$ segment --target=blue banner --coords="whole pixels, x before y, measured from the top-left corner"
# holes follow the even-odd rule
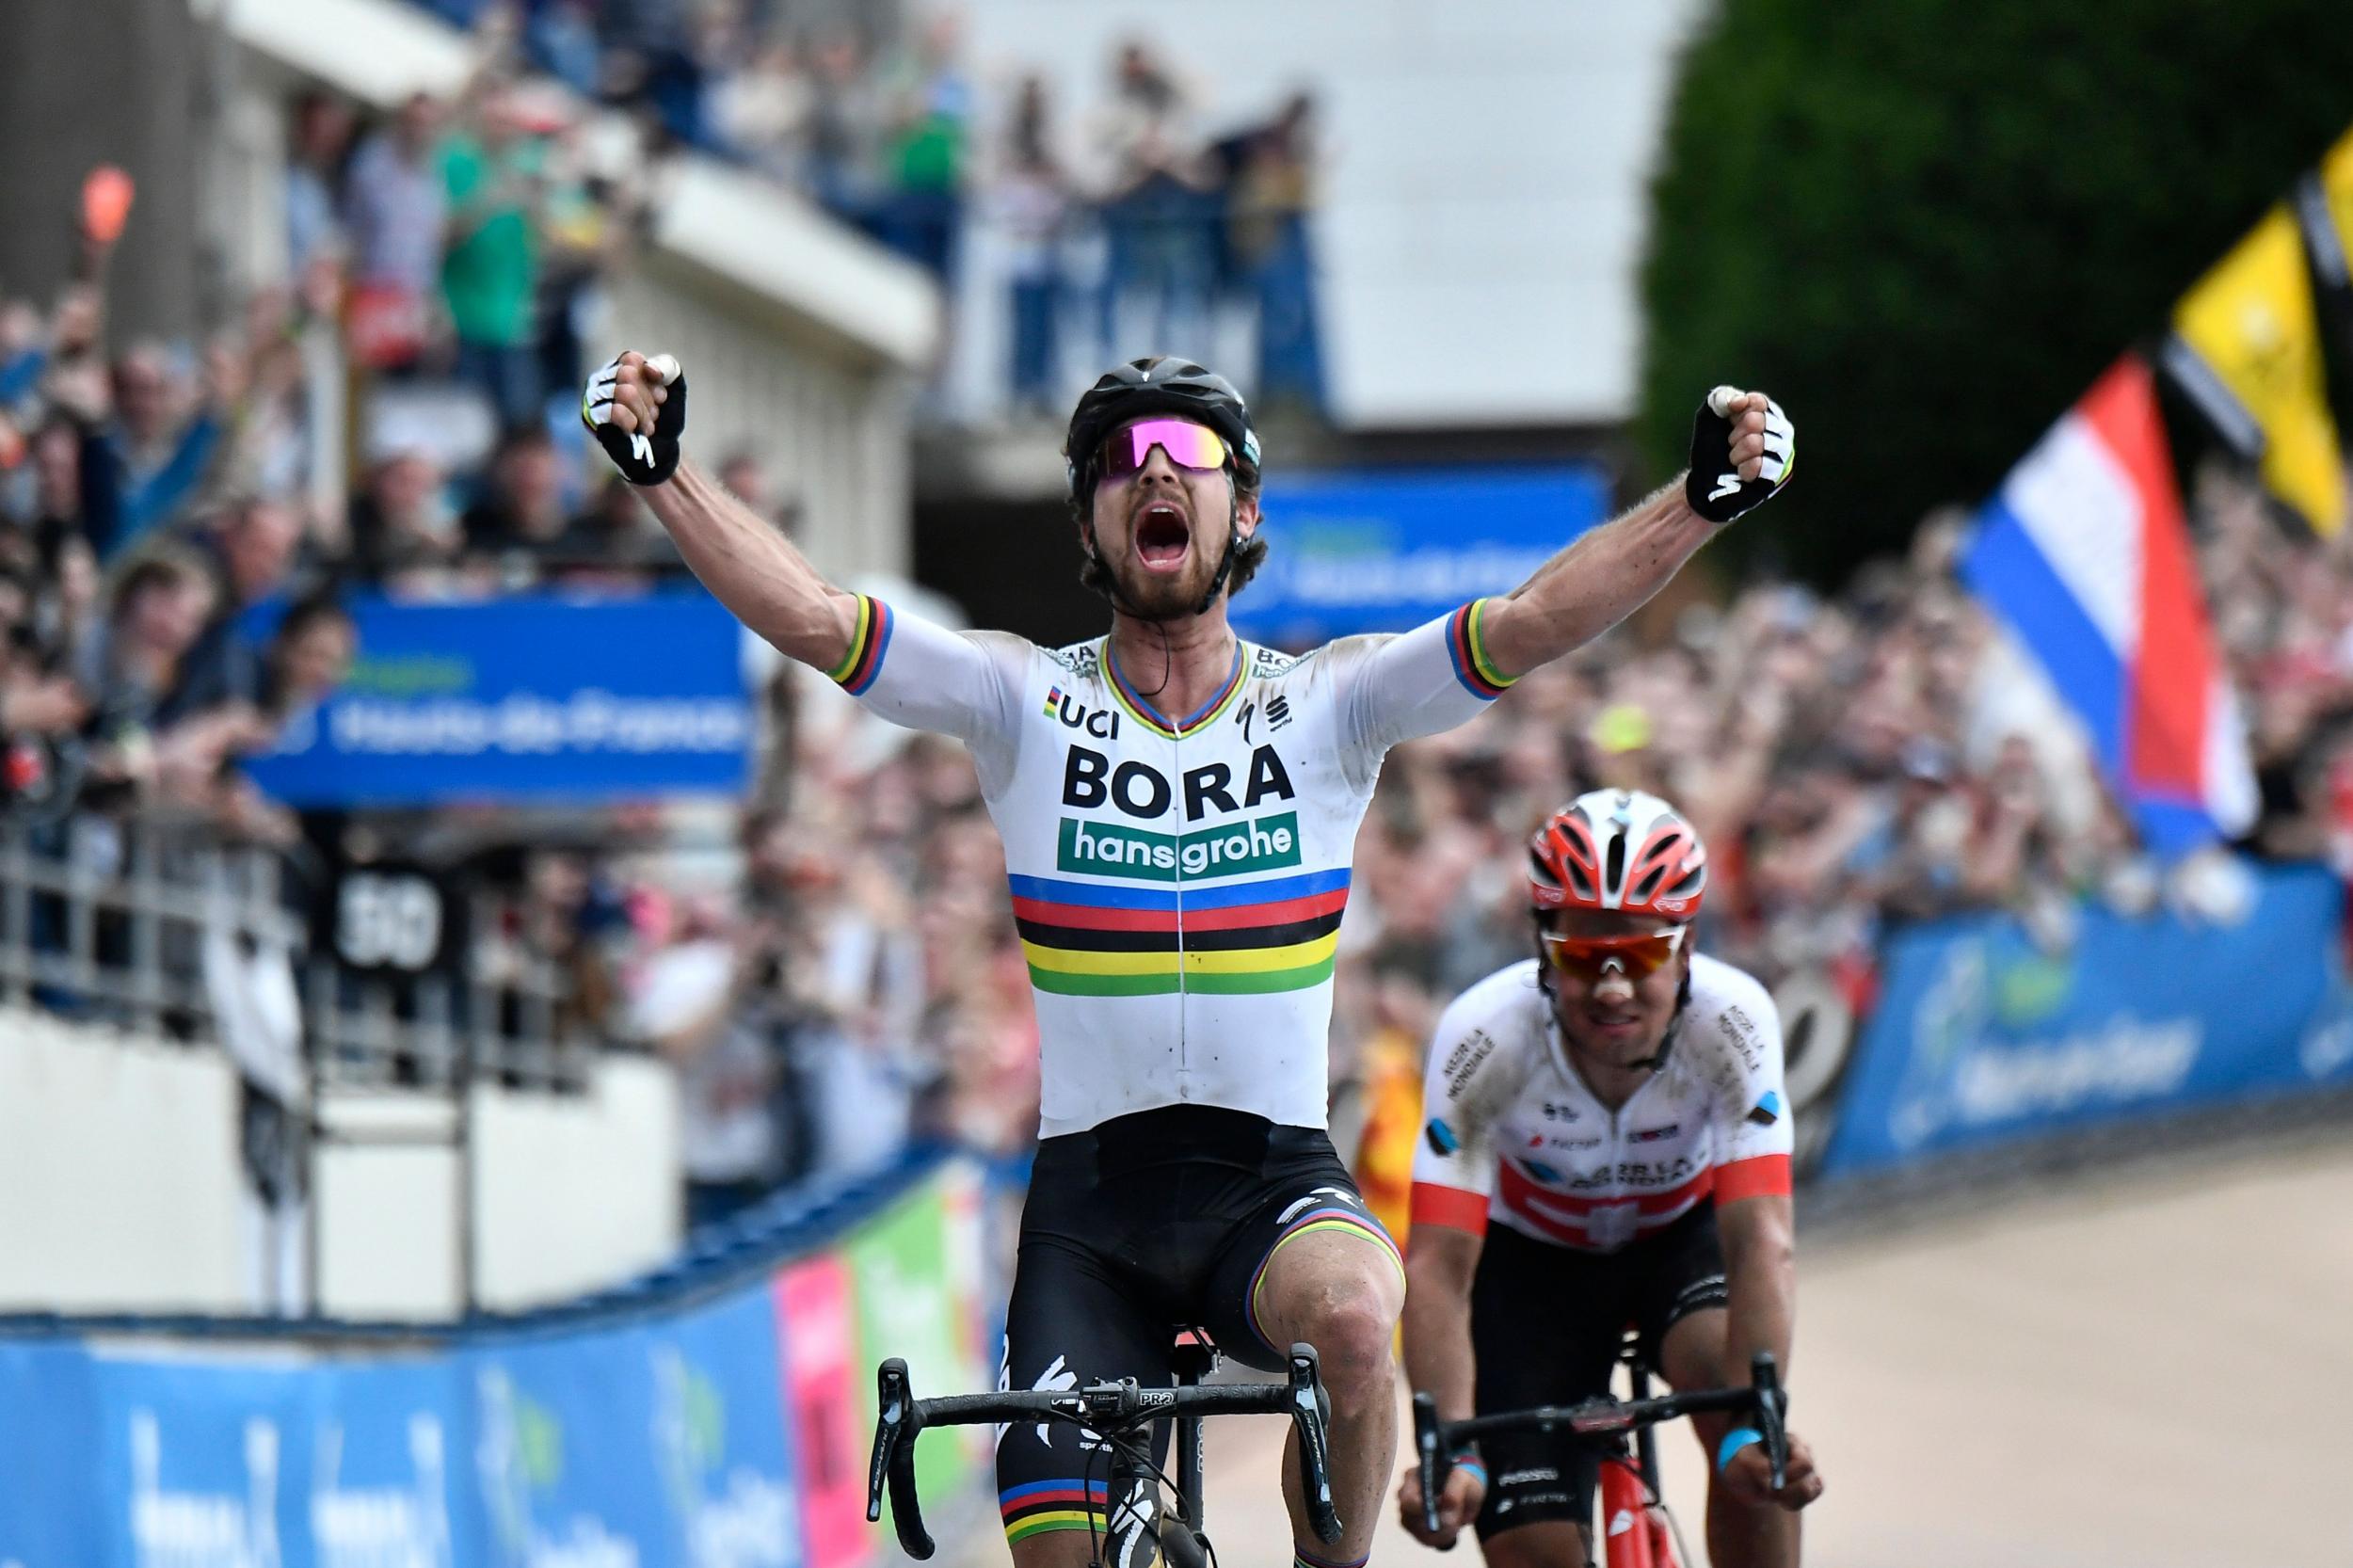
[[[359,656],[346,684],[317,710],[292,722],[275,752],[251,760],[249,771],[264,792],[295,805],[426,805],[455,801],[597,800],[680,792],[737,792],[745,783],[754,720],[742,675],[741,629],[723,607],[697,591],[609,600],[532,596],[455,604],[412,604],[368,599],[351,604],[359,636]]]
[[[0,1563],[24,1568],[67,1568],[94,1560],[91,1544],[103,1528],[92,1476],[98,1439],[90,1356],[80,1343],[0,1339]]]
[[[464,1356],[477,1420],[476,1475],[490,1568],[546,1568],[552,1563],[664,1563],[685,1568],[798,1568],[801,1557],[773,1307],[763,1290],[752,1289],[669,1323],[476,1351]]]
[[[0,1562],[23,1568],[146,1568],[155,1562],[231,1568],[801,1568],[804,1557],[775,1309],[764,1281],[673,1319],[442,1353],[323,1362],[289,1350],[168,1358],[93,1353],[75,1342],[0,1342]]]
[[[845,1568],[876,1562],[888,1537],[863,1521],[864,1451],[855,1407],[873,1386],[855,1369],[862,1313],[903,1311],[910,1295],[956,1317],[969,1308],[951,1287],[945,1232],[958,1183],[934,1152],[788,1212],[688,1270],[664,1269],[651,1290],[632,1285],[585,1320],[570,1305],[399,1350],[349,1341],[335,1354],[296,1339],[192,1337],[185,1319],[87,1325],[106,1337],[93,1347],[68,1321],[17,1320],[0,1337],[0,1568],[807,1568],[816,1560]],[[906,1265],[908,1237],[929,1238],[920,1264],[886,1275],[888,1301],[857,1303],[843,1246]],[[838,1391],[833,1449],[815,1466],[802,1450],[795,1415]],[[820,1560],[804,1472],[840,1479]],[[788,1282],[799,1276],[817,1282],[787,1320]],[[921,1315],[908,1333],[962,1335]]]
[[[1286,475],[1267,482],[1263,504],[1272,549],[1258,575],[1233,602],[1232,618],[1243,634],[1266,643],[1297,648],[1360,632],[1401,631],[1450,611],[1471,598],[1510,591],[1575,536],[1607,519],[1610,488],[1598,468],[1580,465],[1535,468],[1410,469]]]
[[[1830,1176],[1882,1169],[1929,1156],[2125,1118],[2353,1082],[2353,1000],[2341,960],[2342,884],[2325,870],[2303,868],[2258,872],[2258,898],[2241,920],[2217,925],[2164,914],[2136,920],[2089,908],[2070,948],[2045,952],[2009,917],[1972,918],[1898,933],[1884,945],[1881,996],[1863,1031],[1840,1096],[1822,1172]]]

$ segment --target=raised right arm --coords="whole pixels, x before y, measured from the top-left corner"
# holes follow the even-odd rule
[[[853,652],[861,629],[861,600],[825,582],[789,539],[682,456],[686,383],[678,360],[630,350],[605,364],[590,378],[582,406],[583,419],[621,472],[637,488],[696,576],[743,624],[788,656],[831,676]]]
[[[632,351],[616,358],[591,378],[583,406],[583,417],[624,476],[634,483],[700,583],[746,627],[786,655],[818,670],[892,723],[955,735],[973,747],[985,789],[1008,777],[1020,740],[1016,716],[1029,644],[1002,632],[956,633],[898,612],[880,600],[830,585],[782,534],[683,456],[679,446],[684,424],[685,381],[674,359],[650,360]]]
[[[788,656],[829,675],[841,664],[856,632],[859,615],[858,597],[826,583],[787,537],[690,461],[682,459],[677,472],[664,482],[641,488],[641,493],[677,545],[684,563],[712,594],[749,629]]]

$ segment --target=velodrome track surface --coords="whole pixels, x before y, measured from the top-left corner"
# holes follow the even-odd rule
[[[1806,1563],[1827,1568],[2344,1568],[2353,1560],[2353,1135],[2343,1128],[2191,1158],[2170,1170],[2141,1160],[2116,1176],[2072,1176],[2034,1192],[2003,1194],[1972,1210],[1803,1234],[1793,1422],[1817,1447],[1828,1492],[1807,1514]],[[1228,1568],[1283,1564],[1283,1520],[1273,1494],[1281,1429],[1273,1423],[1225,1421],[1211,1430],[1210,1532]],[[1663,1450],[1688,1539],[1701,1556],[1702,1460],[1689,1437],[1672,1431]],[[1473,1550],[1430,1555],[1390,1522],[1372,1554],[1372,1568],[1476,1568]]]

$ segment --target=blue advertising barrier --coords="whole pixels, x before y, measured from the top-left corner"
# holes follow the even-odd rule
[[[2345,894],[2337,877],[2316,867],[2259,872],[2257,899],[2244,919],[2230,924],[2197,923],[2167,913],[2138,920],[2087,908],[2076,938],[2064,952],[2045,952],[2009,917],[1972,918],[1899,932],[1883,946],[1881,995],[1862,1032],[1838,1103],[1821,1174],[1832,1177],[1881,1170],[1936,1155],[2146,1114],[2180,1112],[2353,1081],[2353,1004],[2339,954]]]
[[[255,1336],[255,1321],[223,1320],[224,1338],[186,1341],[194,1320],[155,1319],[146,1331],[127,1320],[0,1320],[0,1563],[12,1568],[808,1568],[780,1309],[773,1286],[779,1261],[853,1239],[856,1229],[937,1188],[942,1157],[925,1149],[899,1168],[811,1203],[778,1201],[773,1227],[748,1227],[696,1263],[581,1304],[449,1328],[420,1327],[408,1350],[365,1349],[392,1325],[353,1325],[337,1351]],[[100,1323],[140,1336],[120,1344],[85,1338]],[[149,1335],[168,1324],[176,1336],[164,1349]]]
[[[363,598],[351,603],[360,650],[348,681],[320,708],[293,721],[274,753],[252,760],[248,770],[264,792],[295,805],[425,805],[456,800],[589,800],[672,792],[736,792],[745,781],[754,721],[742,673],[741,629],[724,608],[698,592],[615,599],[526,596],[471,603],[419,604]]]
[[[1275,542],[1261,570],[1233,605],[1233,622],[1248,637],[1281,646],[1301,647],[1356,632],[1404,630],[1454,609],[1469,599],[1511,590],[1571,539],[1608,518],[1610,488],[1598,468],[1578,465],[1534,468],[1415,469],[1294,474],[1268,480],[1262,503]]]

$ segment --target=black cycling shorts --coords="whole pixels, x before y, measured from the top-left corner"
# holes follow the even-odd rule
[[[1476,1412],[1484,1415],[1545,1404],[1568,1404],[1609,1393],[1627,1326],[1634,1326],[1644,1363],[1657,1368],[1660,1344],[1671,1326],[1692,1312],[1727,1304],[1725,1275],[1713,1208],[1705,1202],[1666,1228],[1613,1253],[1597,1254],[1539,1241],[1499,1224],[1488,1229],[1472,1289],[1472,1340],[1477,1364]],[[1502,1432],[1480,1440],[1490,1483],[1476,1527],[1481,1540],[1524,1525],[1561,1520],[1589,1525],[1599,1462],[1591,1450],[1554,1435]]]
[[[1009,1389],[1064,1388],[1131,1376],[1147,1384],[1171,1384],[1171,1353],[1179,1330],[1203,1328],[1225,1355],[1268,1371],[1285,1368],[1288,1349],[1268,1343],[1255,1318],[1255,1292],[1277,1249],[1295,1237],[1327,1229],[1358,1233],[1386,1255],[1372,1267],[1398,1267],[1395,1245],[1368,1209],[1325,1133],[1219,1108],[1179,1105],[1115,1118],[1090,1131],[1044,1140],[1038,1148],[1023,1216],[999,1387]],[[1000,1437],[997,1461],[1001,1512],[1009,1542],[1051,1529],[1087,1528],[1089,1505],[1101,1510],[1111,1455],[1067,1424],[1011,1426]]]

